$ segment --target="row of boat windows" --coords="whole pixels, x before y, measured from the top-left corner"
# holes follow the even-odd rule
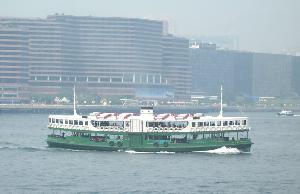
[[[59,119],[49,118],[49,123],[54,123],[63,124],[78,125],[83,125],[87,126],[88,125],[88,121],[75,120],[71,120],[65,119],[66,120],[62,119]]]
[[[147,122],[146,125],[148,127],[168,127],[181,128],[185,128],[188,124],[188,122],[184,121],[174,121],[170,122]]]
[[[95,127],[100,127],[104,126],[103,127],[107,126],[111,126],[122,127],[124,126],[124,122],[122,121],[98,121],[92,120],[92,125]],[[129,127],[129,122],[128,125]]]
[[[212,126],[221,126],[222,122],[222,121],[208,121],[204,122],[192,122],[192,127],[196,127],[197,125],[197,127]],[[237,125],[241,125],[242,122],[242,125],[246,125],[247,123],[247,121],[245,120],[239,121],[241,120],[237,120],[233,121],[223,121],[223,125],[224,126],[230,126]]]
[[[146,126],[149,127],[166,127],[183,128],[187,127],[188,123],[189,122],[175,121],[173,122],[146,122]],[[61,119],[59,119],[49,118],[49,123],[67,124],[74,125],[88,125],[88,121]],[[92,125],[95,127],[100,126],[112,126],[123,127],[125,122],[121,121],[96,121],[92,120]],[[192,127],[218,126],[221,126],[222,122],[222,121],[207,121],[205,122],[192,122]],[[236,120],[234,121],[223,121],[223,127],[224,126],[242,125],[246,125],[248,121],[244,120],[240,121],[241,120]],[[127,126],[129,126],[129,123],[127,123]]]

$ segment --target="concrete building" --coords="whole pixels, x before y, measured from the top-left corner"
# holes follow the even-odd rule
[[[300,96],[300,56],[295,56],[294,55],[293,60],[292,64],[293,64],[292,70],[293,68],[292,73],[293,71],[292,76],[292,85],[293,89],[298,96]]]
[[[174,87],[174,91],[175,95],[178,99],[186,99],[190,98],[191,87],[192,83],[191,70],[191,66],[189,62],[189,52],[188,45],[189,43],[187,39],[183,38],[176,37],[171,35],[167,35],[163,37],[163,65],[164,73],[168,82]]]
[[[293,56],[287,55],[243,52],[228,50],[219,50],[212,46],[203,45],[190,47],[190,56],[192,68],[192,74],[193,80],[192,91],[210,95],[217,94],[222,83],[228,96],[273,96],[277,97],[282,96],[291,96],[294,92],[292,85],[292,70]],[[294,81],[294,88],[297,87],[296,81]],[[298,77],[295,74],[294,77]]]
[[[234,79],[235,81],[234,72],[235,63],[234,58],[234,52],[230,52],[219,50],[217,50],[213,47],[209,47],[204,45],[199,48],[190,48],[190,59],[192,66],[192,79],[193,77],[192,86],[192,91],[202,93],[208,95],[215,95],[219,92],[221,83],[225,89],[226,88],[227,93],[234,93]]]
[[[273,96],[277,97],[280,96],[290,96],[293,94],[292,81],[292,56],[288,55],[273,54],[261,53],[253,53],[252,80],[252,96]]]
[[[130,18],[108,17],[75,16],[61,15],[58,14],[49,16],[45,19],[1,18],[0,23],[14,25],[28,30],[30,42],[29,46],[30,52],[30,66],[29,77],[30,91],[33,93],[56,94],[60,92],[63,88],[72,87],[75,83],[78,87],[85,88],[99,95],[114,95],[156,98],[166,98],[171,95],[176,91],[175,95],[184,96],[188,94],[189,89],[182,90],[186,82],[173,84],[167,81],[168,76],[171,80],[170,73],[165,73],[165,67],[172,64],[164,60],[169,53],[163,54],[164,46],[168,45],[167,41],[175,41],[164,37],[165,29],[162,21],[143,19]],[[186,65],[188,60],[188,45],[179,41],[174,50],[179,54],[183,52],[186,58],[181,57],[184,62],[178,62],[177,67],[179,64]],[[168,49],[172,47],[172,43],[170,43]],[[168,65],[163,65],[164,61]]]
[[[29,101],[28,86],[29,73],[28,53],[29,55],[28,47],[29,49],[28,43],[29,44],[28,34],[26,30],[17,27],[6,25],[0,25],[0,103],[20,103]]]

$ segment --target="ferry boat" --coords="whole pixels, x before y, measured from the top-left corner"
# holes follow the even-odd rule
[[[276,114],[279,116],[294,116],[294,113],[291,111],[285,110],[283,110],[279,112]]]
[[[49,147],[53,147],[83,150],[116,151],[157,152],[185,152],[204,151],[211,150],[223,147],[240,149],[240,151],[249,152],[252,144],[249,134],[250,129],[247,117],[229,117],[223,116],[222,97],[222,86],[221,89],[221,108],[219,116],[205,116],[199,113],[193,114],[175,114],[167,113],[154,115],[153,107],[141,107],[139,116],[132,113],[106,113],[94,112],[87,115],[77,115],[74,102],[74,114],[72,115],[49,115],[49,120],[48,127],[52,132],[47,139],[47,143]],[[74,101],[76,103],[75,96],[75,87],[74,90]]]

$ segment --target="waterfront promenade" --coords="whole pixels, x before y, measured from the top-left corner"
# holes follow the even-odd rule
[[[56,104],[0,104],[0,112],[5,112],[5,113],[9,112],[14,113],[71,113],[73,110],[73,105],[71,104],[64,105]],[[77,105],[76,108],[79,113],[100,112],[138,112],[141,105],[133,106],[111,105]],[[164,112],[164,111],[168,112],[172,111],[175,112],[179,111],[184,112],[188,111],[189,112],[218,112],[219,108],[215,106],[185,106],[163,105],[159,105],[154,107],[157,112]],[[280,107],[271,107],[249,106],[242,107],[238,106],[228,106],[223,109],[228,112],[277,112],[283,109]],[[300,107],[289,107],[288,109],[296,112],[300,112]]]

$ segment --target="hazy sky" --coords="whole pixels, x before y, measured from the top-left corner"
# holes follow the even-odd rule
[[[239,48],[243,50],[247,50],[263,52],[286,53],[300,53],[300,0],[106,0],[108,1],[100,0],[0,0],[0,16],[4,17],[8,16],[19,17],[40,17],[44,18],[48,15],[56,13],[62,13],[70,15],[78,15],[82,16],[86,15],[99,16],[113,16],[147,18],[168,20],[170,23],[171,32],[181,36],[206,36],[233,35],[239,37]]]

